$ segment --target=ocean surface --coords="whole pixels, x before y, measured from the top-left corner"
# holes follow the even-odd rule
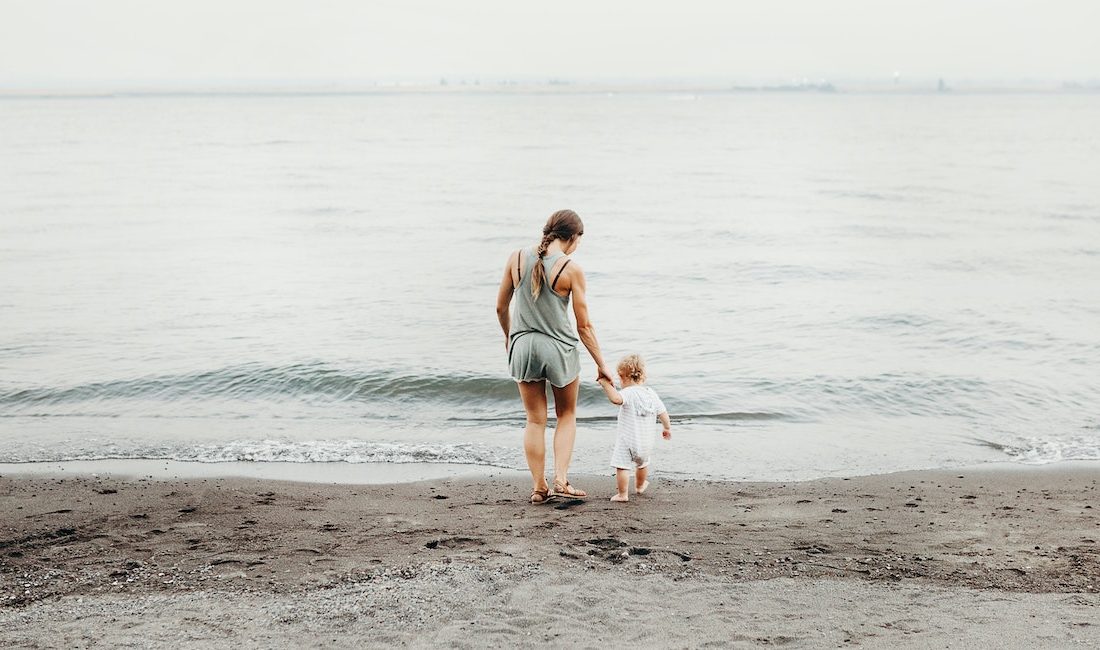
[[[638,351],[673,418],[673,440],[659,442],[654,465],[661,476],[787,480],[1012,461],[1100,460],[1100,95],[703,93],[653,92],[380,93],[352,95],[233,95],[0,98],[0,463],[133,458],[207,462],[443,463],[522,468],[522,411],[493,309],[508,253],[535,241],[548,214],[565,206],[579,211],[587,231],[575,258],[588,275],[590,311],[608,360]],[[582,352],[582,390],[574,472],[607,472],[616,415],[595,384],[595,367]]]

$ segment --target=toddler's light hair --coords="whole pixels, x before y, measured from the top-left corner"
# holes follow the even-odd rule
[[[620,360],[617,367],[617,371],[621,377],[628,377],[633,381],[637,383],[643,382],[646,376],[645,363],[641,356],[637,354],[629,354]]]

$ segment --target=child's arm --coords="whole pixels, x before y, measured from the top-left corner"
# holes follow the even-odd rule
[[[662,412],[658,414],[658,418],[663,426],[662,437],[667,440],[671,439],[671,424],[669,416],[667,412]]]
[[[612,404],[618,405],[622,405],[623,399],[620,393],[616,389],[612,382],[605,377],[601,376],[598,380],[607,397]]]

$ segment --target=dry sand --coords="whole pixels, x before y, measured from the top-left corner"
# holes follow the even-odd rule
[[[482,477],[390,485],[330,485],[250,479],[143,480],[9,476],[0,478],[0,647],[358,647],[370,644],[462,647],[543,645],[593,647],[622,642],[676,648],[715,645],[733,647],[1100,647],[1100,466],[1085,464],[1071,467],[918,472],[794,483],[716,483],[666,480],[627,504],[609,504],[610,477],[574,477],[595,496],[582,503],[566,500],[530,507],[524,479]]]

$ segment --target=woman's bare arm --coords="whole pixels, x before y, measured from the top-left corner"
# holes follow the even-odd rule
[[[512,254],[507,261],[501,283],[498,291],[497,304],[496,308],[498,319],[504,333],[506,350],[509,342],[508,339],[510,331],[510,315],[509,306],[515,290],[513,270],[518,252]]]
[[[587,349],[598,369],[598,377],[605,377],[610,381],[612,377],[605,365],[593,325],[589,317],[588,307],[586,299],[586,280],[582,269],[575,263],[569,266],[566,274],[569,289],[572,295],[573,306],[579,338]]]

